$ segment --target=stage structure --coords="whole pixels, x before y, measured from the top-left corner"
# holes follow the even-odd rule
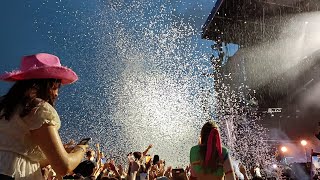
[[[212,48],[219,56],[212,56],[213,74],[206,74],[215,79],[215,89],[219,96],[225,96],[225,84],[234,92],[240,91],[246,101],[239,103],[250,108],[256,108],[258,116],[262,118],[261,123],[270,128],[278,128],[291,139],[300,138],[295,135],[302,134],[311,138],[316,130],[320,115],[320,93],[315,93],[320,91],[320,33],[316,31],[320,28],[320,1],[316,0],[217,0],[202,29],[202,38],[214,41]],[[231,57],[227,57],[229,44],[239,44],[239,50]],[[299,126],[298,130],[292,126]]]

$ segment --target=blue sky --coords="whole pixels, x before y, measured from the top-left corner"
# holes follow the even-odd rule
[[[29,1],[8,0],[1,3],[0,19],[3,27],[0,29],[1,51],[2,56],[1,61],[0,72],[8,71],[15,68],[19,65],[21,56],[41,52],[49,52],[57,54],[63,61],[63,65],[72,66],[72,60],[64,57],[67,54],[72,56],[74,52],[78,52],[78,48],[85,46],[94,46],[93,43],[90,43],[92,36],[84,36],[101,29],[95,29],[95,24],[89,21],[98,21],[99,15],[95,16],[105,4],[112,4],[108,1],[97,0],[93,1],[40,1],[41,0]],[[197,28],[197,33],[194,39],[199,39],[201,32],[201,27],[214,4],[214,1],[210,2],[202,0],[200,1],[167,1],[164,5],[172,10],[175,18],[179,19],[179,21],[187,21],[191,23],[193,27]],[[120,8],[114,15],[127,16],[123,4],[121,8],[121,2],[114,1],[113,6]],[[144,9],[145,13],[159,13],[159,4],[154,3],[153,9]],[[212,43],[202,40],[195,40],[209,45]],[[0,92],[2,94],[7,90],[1,87]],[[82,44],[83,46],[75,46],[76,43]],[[66,46],[71,43],[73,47]],[[124,1],[130,4],[131,1]],[[91,17],[91,19],[86,19],[86,17]],[[75,33],[79,36],[74,36]]]

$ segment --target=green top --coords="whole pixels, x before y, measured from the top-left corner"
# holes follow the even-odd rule
[[[218,167],[214,172],[210,172],[210,170],[201,166],[201,162],[203,161],[203,158],[201,158],[200,151],[200,146],[198,145],[194,146],[193,146],[190,151],[190,163],[192,164],[193,170],[197,173],[211,174],[211,173],[216,176],[224,176],[223,164],[218,165]],[[228,149],[224,147],[222,147],[222,154],[224,158],[224,162],[228,157]]]

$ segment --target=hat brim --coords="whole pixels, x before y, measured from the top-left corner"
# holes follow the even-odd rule
[[[78,80],[78,77],[74,71],[69,68],[61,66],[60,67],[56,66],[52,66],[50,67],[46,67],[36,68],[25,71],[21,71],[19,70],[5,73],[1,75],[0,76],[0,80],[7,81],[15,81],[33,79],[47,79],[51,78],[56,79],[60,79],[62,84],[70,84]]]

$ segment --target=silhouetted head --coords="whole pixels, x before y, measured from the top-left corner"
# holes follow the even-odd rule
[[[134,155],[135,160],[140,160],[142,155],[142,153],[140,152],[133,152],[133,157]]]
[[[153,159],[153,163],[154,165],[158,163],[160,160],[159,155],[154,155]]]

